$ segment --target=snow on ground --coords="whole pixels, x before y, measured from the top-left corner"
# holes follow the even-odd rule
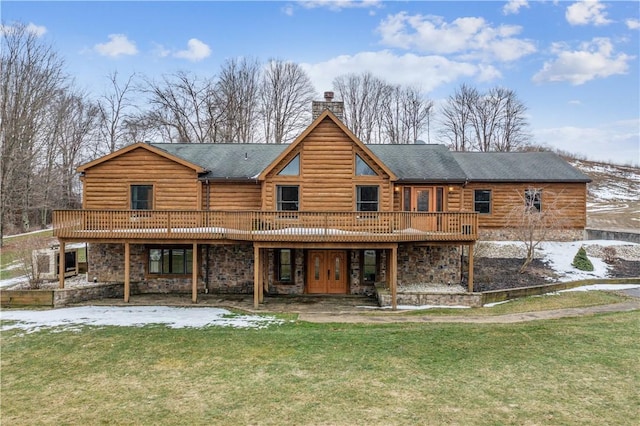
[[[78,330],[83,326],[134,326],[138,327],[154,324],[161,324],[173,328],[184,328],[188,327],[199,328],[210,326],[242,328],[263,328],[273,325],[283,324],[284,320],[269,316],[247,315],[236,315],[225,309],[198,307],[189,308],[157,306],[116,307],[104,306],[83,306],[48,310],[6,310],[0,311],[0,320],[12,322],[1,324],[0,331],[15,329],[20,329],[29,333],[44,329],[69,330]]]

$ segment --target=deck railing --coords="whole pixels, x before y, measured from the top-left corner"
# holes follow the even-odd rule
[[[478,218],[477,213],[463,212],[443,212],[433,213],[411,212],[326,212],[216,211],[70,210],[56,210],[53,215],[54,236],[70,240],[224,240],[276,242],[391,242],[414,241],[473,241],[477,239]]]

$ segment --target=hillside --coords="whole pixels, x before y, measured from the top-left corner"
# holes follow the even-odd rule
[[[617,165],[575,159],[569,161],[574,166],[590,177],[594,181],[588,185],[587,226],[591,228],[628,231],[637,231],[640,227],[640,168],[636,167]]]

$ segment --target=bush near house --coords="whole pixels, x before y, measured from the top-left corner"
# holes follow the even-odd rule
[[[578,269],[584,271],[593,271],[594,267],[592,263],[589,259],[584,248],[585,247],[580,247],[580,248],[574,258],[572,265]]]

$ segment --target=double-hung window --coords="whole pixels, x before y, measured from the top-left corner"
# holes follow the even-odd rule
[[[131,185],[130,190],[130,206],[131,210],[153,210],[153,185]]]
[[[277,185],[277,210],[282,211],[299,211],[299,186],[295,186]]]
[[[541,207],[542,191],[538,189],[526,189],[525,192],[525,206],[530,210],[534,209],[539,212],[541,211]]]
[[[356,199],[357,197],[356,211],[367,212],[379,211],[379,186],[367,186],[363,185],[361,186],[356,186]]]
[[[491,190],[474,190],[474,211],[483,214],[491,214]]]

